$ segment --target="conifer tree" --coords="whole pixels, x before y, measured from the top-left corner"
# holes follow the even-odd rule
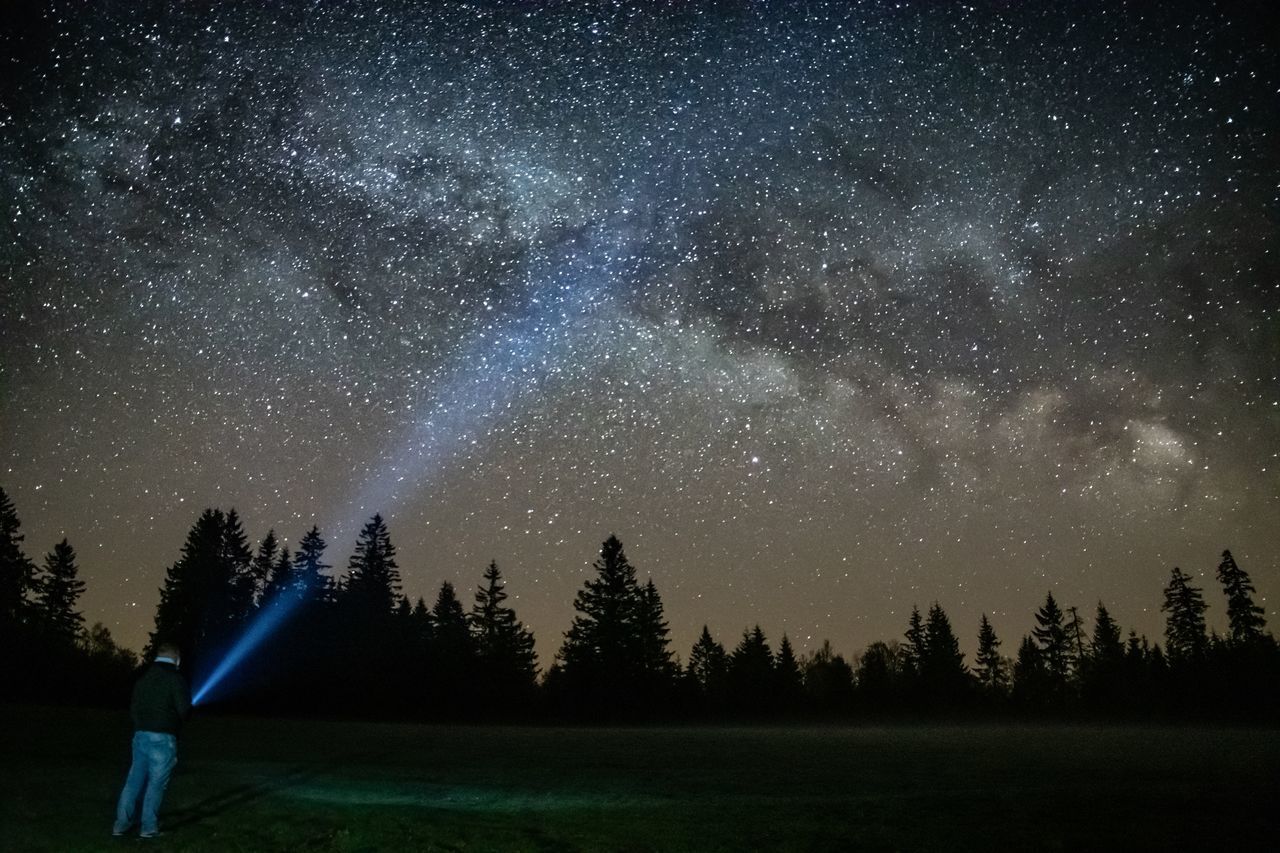
[[[253,607],[261,606],[265,598],[267,588],[277,563],[277,553],[280,546],[273,530],[269,530],[260,544],[251,564],[247,578],[247,582],[252,592],[250,603]]]
[[[1015,700],[1024,705],[1033,706],[1043,703],[1047,697],[1049,675],[1040,646],[1030,635],[1024,635],[1019,647],[1013,670],[1013,695]]]
[[[636,629],[637,663],[639,674],[649,690],[666,690],[673,686],[677,669],[669,649],[669,626],[665,619],[663,606],[654,581],[650,577],[639,591],[639,600],[636,612]]]
[[[320,534],[318,527],[314,525],[300,540],[293,564],[293,583],[299,595],[311,602],[329,602],[332,584],[326,572],[331,566],[322,561],[327,544]]]
[[[219,641],[226,624],[225,602],[232,577],[224,561],[225,515],[219,510],[211,508],[204,510],[188,533],[180,559],[167,570],[156,611],[155,626],[150,638],[148,656],[159,642],[175,642],[190,662],[190,669],[198,672],[198,664],[207,645]]]
[[[999,652],[1000,641],[984,612],[981,618],[978,638],[977,663],[977,677],[980,685],[989,692],[1002,693],[1007,685],[1007,673],[1004,659]]]
[[[1066,619],[1065,628],[1068,642],[1069,656],[1069,664],[1072,670],[1077,670],[1086,664],[1088,654],[1083,623],[1079,616],[1077,606],[1068,607],[1066,613],[1070,617]]]
[[[396,550],[390,539],[388,530],[380,514],[375,514],[362,530],[358,538],[355,550],[349,561],[343,599],[356,618],[376,622],[390,620],[400,589],[400,578],[395,556]],[[304,543],[300,543],[299,555],[303,554],[302,548]]]
[[[913,605],[912,611],[910,615],[908,628],[905,634],[906,644],[904,648],[904,668],[908,675],[917,676],[921,674],[923,662],[926,652],[926,637],[923,619],[917,606]]]
[[[85,583],[79,579],[74,550],[65,537],[45,558],[43,574],[40,579],[39,597],[37,606],[41,625],[54,641],[67,645],[71,645],[84,638],[84,618],[76,608],[77,601],[85,588]]]
[[[288,547],[284,546],[276,555],[272,569],[263,587],[260,603],[261,607],[274,607],[283,605],[289,597],[298,595],[299,581],[294,565],[294,561]]]
[[[1116,664],[1122,660],[1124,655],[1124,647],[1121,640],[1121,629],[1100,600],[1097,606],[1094,631],[1090,646],[1090,657],[1096,663],[1106,665]]]
[[[964,689],[967,678],[967,669],[962,661],[964,657],[946,614],[938,602],[930,607],[924,629],[924,656],[921,662],[921,675],[925,689],[937,700],[953,699]]]
[[[731,654],[729,661],[729,679],[736,710],[742,713],[755,714],[772,709],[774,702],[774,656],[761,627],[757,624],[753,629],[744,631],[741,641]]]
[[[1255,604],[1252,596],[1256,591],[1248,574],[1238,566],[1229,550],[1224,550],[1221,561],[1217,569],[1217,578],[1221,584],[1228,601],[1227,610],[1231,643],[1238,645],[1246,645],[1256,643],[1264,637],[1265,621],[1263,609]]]
[[[798,660],[788,637],[784,632],[774,662],[774,678],[779,704],[785,709],[793,709],[799,700],[803,689],[803,677]]]
[[[470,617],[470,625],[480,666],[488,679],[490,691],[497,694],[491,700],[514,699],[520,693],[526,693],[534,686],[536,675],[535,637],[518,619],[514,610],[505,604],[508,597],[500,570],[495,561],[491,562],[484,574],[484,584],[477,589]]]
[[[1046,678],[1055,689],[1059,689],[1066,685],[1071,659],[1070,641],[1064,621],[1064,615],[1050,591],[1047,595],[1045,603],[1035,614],[1036,627],[1031,632],[1037,642]]]
[[[705,623],[702,632],[691,650],[686,671],[687,678],[695,684],[698,691],[703,697],[714,697],[724,693],[728,669],[728,655],[723,645],[713,639]]]
[[[1169,583],[1164,590],[1164,602],[1160,610],[1167,613],[1165,634],[1168,657],[1172,663],[1181,663],[1201,658],[1207,650],[1208,642],[1204,613],[1207,607],[1203,600],[1202,590],[1191,584],[1191,577],[1174,566]]]
[[[252,610],[258,591],[253,574],[253,552],[237,511],[233,507],[225,515],[221,553],[221,563],[228,580],[221,593],[222,620],[231,625],[242,622]]]
[[[575,616],[558,656],[562,664],[564,680],[573,689],[589,695],[589,701],[617,702],[621,694],[629,692],[627,686],[639,668],[636,634],[641,596],[635,570],[626,557],[622,543],[612,534],[602,545],[599,558],[593,565],[598,575],[586,581],[575,597]]]
[[[31,598],[36,590],[36,572],[34,563],[23,553],[21,546],[24,536],[19,532],[21,524],[13,504],[3,489],[0,489],[0,628],[14,627],[31,621],[32,611]]]

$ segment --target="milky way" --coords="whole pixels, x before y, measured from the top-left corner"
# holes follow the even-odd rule
[[[1144,4],[658,3],[281,4],[56,3],[16,24],[3,43],[0,206],[3,241],[0,482],[18,506],[33,557],[70,536],[89,586],[83,609],[134,647],[146,637],[163,574],[202,507],[238,508],[255,537],[272,528],[292,541],[317,522],[341,568],[364,517],[388,515],[408,595],[430,597],[444,578],[470,588],[491,558],[504,568],[519,615],[536,630],[544,660],[553,652],[602,538],[617,532],[641,573],[657,580],[682,655],[704,622],[730,643],[751,623],[809,649],[828,637],[842,651],[901,634],[910,605],[940,601],[967,639],[984,611],[1011,646],[1048,590],[1089,614],[1100,597],[1125,624],[1158,637],[1160,590],[1173,564],[1206,575],[1227,546],[1254,577],[1274,623],[1280,579],[1280,294],[1277,289],[1279,78],[1257,4]]]

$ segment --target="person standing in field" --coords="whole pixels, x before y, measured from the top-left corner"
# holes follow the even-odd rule
[[[192,706],[186,679],[179,672],[180,654],[176,645],[165,643],[157,646],[155,658],[134,685],[130,708],[134,731],[132,743],[132,763],[118,801],[113,835],[122,836],[136,824],[139,797],[141,801],[140,836],[145,839],[159,836],[158,814],[169,779],[177,760],[177,735]]]

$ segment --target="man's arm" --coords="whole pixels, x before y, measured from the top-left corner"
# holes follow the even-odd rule
[[[175,704],[179,714],[180,718],[185,719],[189,716],[191,708],[191,699],[189,687],[185,678],[179,675],[177,679],[178,685],[175,698]]]

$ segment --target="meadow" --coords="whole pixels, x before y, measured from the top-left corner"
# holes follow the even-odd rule
[[[411,725],[196,716],[183,734],[179,764],[165,804],[164,837],[153,841],[109,837],[114,800],[128,764],[129,725],[122,712],[4,706],[0,716],[0,851],[80,851],[153,849],[159,851],[635,851],[1068,850],[1275,849],[1280,830],[1276,808],[1280,769],[1280,733],[1273,729],[1154,726],[1013,725],[581,728]]]

